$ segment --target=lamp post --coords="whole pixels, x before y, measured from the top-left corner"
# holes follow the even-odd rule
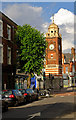
[[[42,70],[44,83],[43,84],[45,90],[45,82],[46,78],[45,73],[45,69],[43,68]]]

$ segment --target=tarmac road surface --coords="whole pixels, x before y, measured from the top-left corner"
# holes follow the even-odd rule
[[[14,120],[12,119],[16,120],[14,119],[21,120],[36,120],[34,119],[39,120],[62,120],[62,118],[65,118],[69,120],[74,119],[72,120],[76,119],[76,96],[72,95],[74,94],[67,95],[63,94],[61,95],[57,95],[56,97],[56,95],[53,97],[44,98],[38,101],[33,102],[29,104],[24,105],[16,107],[10,107],[8,111],[3,113],[2,115],[3,117],[1,118],[6,118],[3,120]]]

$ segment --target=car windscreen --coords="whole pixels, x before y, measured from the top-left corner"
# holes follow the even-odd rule
[[[21,91],[23,95],[24,92],[25,94],[25,89],[24,89]]]

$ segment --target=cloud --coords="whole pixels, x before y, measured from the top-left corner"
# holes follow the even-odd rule
[[[57,24],[58,25],[60,29],[60,33],[62,34],[62,44],[63,42],[62,46],[62,50],[65,51],[65,48],[67,53],[68,49],[71,49],[71,47],[74,47],[74,14],[68,10],[66,9],[61,8],[54,16],[54,20],[55,24]],[[52,16],[50,19],[52,20]]]
[[[49,24],[50,23],[46,22],[42,24],[41,27],[41,31],[45,33],[47,32]]]
[[[24,3],[19,4],[15,3],[15,4],[8,5],[5,9],[4,7],[4,10],[3,10],[6,15],[8,16],[14,21],[18,24],[21,25],[25,24],[29,24],[33,27],[35,27],[42,32],[46,33],[48,30],[48,25],[49,27],[50,23],[46,22],[45,23],[42,17],[43,9],[42,7],[35,7],[34,5],[34,7],[28,4]],[[63,42],[62,49],[64,53],[65,48],[67,53],[68,49],[72,49],[70,48],[74,46],[74,14],[68,10],[66,9],[61,8],[58,12],[54,14],[54,18],[55,24],[57,24],[59,27],[60,32],[62,35],[62,44]],[[52,20],[52,16],[50,19]]]
[[[25,24],[29,24],[37,28],[40,28],[40,26],[43,22],[42,17],[41,19],[42,7],[32,7],[31,5],[23,3],[19,4],[8,5],[4,10],[3,10],[6,15],[8,16],[14,21],[18,24],[21,25]]]
[[[66,9],[61,8],[54,16],[56,18],[54,19],[56,24],[60,25],[65,24],[66,25],[67,24],[74,23],[74,14]],[[51,17],[51,19],[52,19],[52,18]]]
[[[48,29],[49,23],[48,22],[44,22],[43,17],[42,19],[43,8],[41,7],[34,7],[26,3],[16,4],[16,3],[12,5],[8,4],[10,5],[7,5],[7,7],[3,9],[3,12],[14,21],[19,25],[29,24],[33,27],[35,27],[42,32],[46,33]]]

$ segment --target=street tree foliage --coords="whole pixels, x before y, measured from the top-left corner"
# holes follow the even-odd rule
[[[22,70],[30,74],[31,74],[35,73],[39,75],[43,67],[43,62],[45,55],[46,43],[45,38],[43,33],[39,33],[41,32],[39,31],[35,28],[34,28],[29,25],[26,24],[22,26],[18,26],[16,32],[16,42],[18,46],[19,49],[18,50],[19,57],[18,60],[20,62],[20,66]]]

